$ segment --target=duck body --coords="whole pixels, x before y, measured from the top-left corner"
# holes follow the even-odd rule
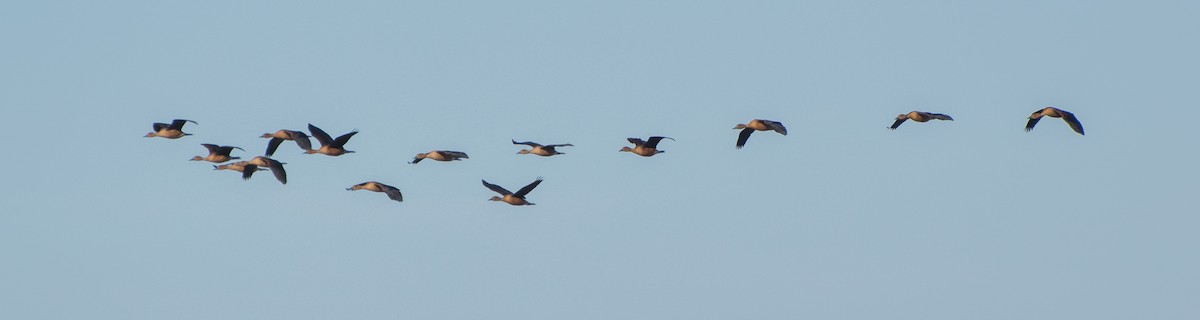
[[[621,152],[630,152],[645,157],[653,156],[660,153],[664,153],[665,151],[657,149],[657,145],[664,139],[674,140],[673,138],[658,136],[653,136],[644,141],[639,138],[627,138],[628,141],[636,146],[632,148],[626,146],[619,150]]]
[[[953,118],[948,115],[935,113],[916,111],[912,111],[908,113],[898,115],[890,129],[894,130],[907,120],[911,120],[923,123],[932,120],[940,120],[953,121]]]
[[[161,123],[153,123],[152,126],[153,131],[145,135],[146,138],[159,137],[170,139],[177,139],[186,136],[191,135],[182,131],[183,126],[187,123],[190,122],[194,124],[199,124],[194,121],[183,119],[174,119],[171,124]]]
[[[739,149],[743,148],[751,134],[757,131],[774,131],[783,135],[787,136],[787,129],[781,122],[761,119],[754,119],[746,124],[739,124],[734,127],[735,130],[740,129],[739,137],[735,146]]]
[[[1081,123],[1073,113],[1053,107],[1046,107],[1032,113],[1028,120],[1025,130],[1027,132],[1033,129],[1034,127],[1042,117],[1062,118],[1070,126],[1072,130],[1081,135],[1084,135],[1084,129]]]

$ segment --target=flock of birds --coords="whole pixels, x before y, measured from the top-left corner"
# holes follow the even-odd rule
[[[208,156],[195,156],[190,160],[217,163],[213,170],[229,170],[242,173],[242,179],[250,179],[255,172],[269,170],[280,183],[287,184],[287,175],[283,163],[271,158],[284,141],[293,141],[307,154],[322,154],[330,156],[339,156],[355,152],[345,149],[345,145],[358,131],[353,131],[334,138],[320,128],[309,124],[309,135],[302,131],[284,130],[263,134],[260,138],[270,138],[264,156],[257,156],[247,161],[227,162],[242,159],[231,155],[234,149],[246,151],[238,147],[203,143],[208,152]],[[525,196],[543,181],[539,176],[535,181],[514,192],[481,179],[483,186],[500,195],[491,197],[489,201],[500,201],[516,206],[535,204],[526,200]],[[736,125],[733,129],[740,130],[735,146],[739,149],[743,148],[751,135],[756,131],[773,131],[786,136],[788,131],[781,122],[754,118],[749,123]],[[1042,117],[1062,118],[1077,134],[1085,134],[1082,125],[1073,113],[1053,107],[1047,107],[1034,112],[1029,117],[1024,131],[1031,131]],[[638,138],[627,138],[633,147],[624,146],[620,151],[647,157],[666,152],[657,148],[661,140],[673,138],[653,135],[645,140]],[[175,139],[190,135],[181,130],[188,123],[199,124],[192,120],[176,119],[169,123],[156,123],[152,125],[153,131],[144,136],[149,138],[156,137]],[[533,142],[519,142],[512,140],[513,145],[524,145],[530,148],[520,150],[517,154],[532,154],[545,157],[564,154],[555,148],[574,146],[570,144],[552,144],[544,145]],[[954,121],[949,115],[917,111],[900,114],[889,128],[894,130],[906,121],[927,122],[931,120]],[[399,202],[403,201],[402,193],[396,187],[374,181],[369,181],[354,185],[345,190],[365,190],[384,193],[391,199]],[[418,153],[409,164],[415,164],[425,159],[440,161],[454,161],[469,158],[465,152],[445,150],[434,150],[424,153]],[[320,144],[319,148],[313,149],[310,138],[316,138]]]

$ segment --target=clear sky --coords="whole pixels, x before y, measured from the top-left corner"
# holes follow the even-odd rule
[[[11,1],[0,5],[0,108],[7,145],[0,178],[0,319],[1193,319],[1200,318],[1200,209],[1196,135],[1200,5],[1190,1],[360,1]],[[201,143],[242,146],[246,158],[263,153],[267,131],[304,128],[310,122],[336,136],[357,129],[346,156],[304,155],[289,142],[275,156],[287,164],[290,182],[282,186],[266,174],[247,180],[188,158],[204,153]],[[527,197],[537,206],[515,207],[492,201],[480,178],[515,190],[540,176],[546,180]],[[1044,119],[1032,133],[1022,131],[1028,114],[1050,104],[1076,113],[1089,134],[1077,136],[1059,119]],[[743,150],[735,150],[736,124],[757,118],[782,121],[790,134],[756,133]],[[648,159],[618,152],[628,137],[673,136],[659,146],[668,152]],[[520,155],[510,139],[575,144],[555,158]],[[153,124],[179,118],[195,120],[181,140],[143,138]],[[897,131],[886,130],[897,114],[915,110],[950,114],[955,122],[904,123]],[[467,151],[466,162],[406,164],[416,153],[436,149]],[[370,179],[398,186],[407,201],[345,188]]]

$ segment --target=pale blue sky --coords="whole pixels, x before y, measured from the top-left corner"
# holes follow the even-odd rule
[[[209,1],[28,1],[0,4],[0,109],[9,141],[0,200],[0,318],[9,319],[948,319],[1194,319],[1200,317],[1200,265],[1195,128],[1200,4],[1184,1],[931,1],[707,2],[703,1],[283,2]],[[248,181],[187,158],[204,153],[201,143],[242,146],[246,158],[263,152],[265,131],[303,128],[310,122],[336,136],[358,128],[345,156],[302,155],[293,143],[282,146],[275,158],[288,163],[290,183],[284,187],[266,175]],[[515,190],[539,176],[547,180],[528,196],[538,206],[514,207],[490,201],[480,178]],[[1044,119],[1033,132],[1022,132],[1028,114],[1050,104],[1076,113],[1089,133],[1079,137],[1059,119]],[[734,150],[735,125],[756,117],[784,122],[790,134],[757,133],[743,150]],[[627,137],[674,136],[660,145],[667,153],[649,159],[618,152]],[[576,144],[560,157],[519,156],[509,139]],[[177,118],[196,120],[180,140],[143,139],[151,124]],[[951,114],[956,122],[906,123],[895,132],[885,129],[896,115],[913,109]],[[472,158],[463,162],[406,164],[414,154],[433,149],[465,150]],[[407,201],[343,189],[370,179],[400,187]]]

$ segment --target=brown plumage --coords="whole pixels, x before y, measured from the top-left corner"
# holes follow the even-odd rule
[[[181,137],[191,135],[182,131],[183,126],[188,122],[195,124],[199,124],[194,121],[182,119],[174,119],[171,124],[161,123],[153,123],[152,126],[153,131],[144,136],[148,138],[155,137],[160,137],[170,139],[177,139]]]
[[[261,167],[268,168],[273,174],[277,180],[283,184],[287,184],[287,176],[282,163],[276,160],[266,157],[258,156],[245,163],[245,170],[242,171],[243,175],[243,179],[248,179]]]
[[[234,157],[230,156],[231,151],[235,149],[244,151],[243,149],[233,146],[220,146],[213,144],[201,144],[207,149],[209,153],[208,155],[203,157],[199,156],[194,156],[190,161],[207,161],[215,163],[221,163],[236,159],[240,159],[240,157]]]
[[[635,148],[624,147],[618,151],[621,152],[630,152],[645,157],[649,157],[659,153],[666,152],[662,150],[657,150],[657,145],[661,140],[666,139],[674,140],[673,138],[658,136],[653,136],[644,141],[639,138],[626,138],[629,142],[635,145]]]
[[[454,161],[464,159],[469,159],[468,155],[465,153],[457,151],[441,150],[434,150],[427,153],[418,153],[410,163],[411,164],[415,164],[424,159],[429,159],[439,161]]]
[[[1054,118],[1061,118],[1076,132],[1081,135],[1084,135],[1084,128],[1080,122],[1073,113],[1053,107],[1047,107],[1031,113],[1024,131],[1031,131],[1042,117],[1046,116]]]
[[[515,193],[509,191],[500,186],[488,183],[486,180],[481,180],[484,186],[493,191],[500,194],[502,196],[494,196],[489,199],[489,201],[501,201],[515,206],[526,205],[535,205],[534,203],[528,202],[525,198],[526,195],[535,188],[543,181],[541,177],[538,177],[535,181],[523,187]]]
[[[787,130],[781,122],[759,119],[752,119],[749,123],[736,125],[733,129],[741,129],[736,145],[738,149],[743,148],[751,134],[757,131],[774,131],[783,135],[787,136]]]
[[[516,154],[533,154],[546,157],[566,153],[559,152],[555,149],[556,147],[573,146],[572,144],[559,144],[543,145],[532,142],[517,142],[512,140],[513,145],[526,145],[532,147],[529,149],[522,149]]]
[[[270,138],[265,154],[265,156],[270,157],[273,155],[283,141],[288,140],[295,141],[298,146],[307,153],[307,151],[312,150],[311,142],[308,135],[301,131],[284,130],[280,129],[274,133],[264,133],[260,138]]]
[[[925,122],[936,119],[937,120],[941,120],[954,121],[950,116],[943,114],[924,112],[916,111],[912,111],[906,114],[899,114],[895,120],[895,122],[888,128],[894,130],[907,120],[912,120],[918,122]]]
[[[331,156],[339,156],[348,153],[353,153],[355,152],[344,149],[344,145],[349,141],[352,136],[359,132],[357,131],[353,131],[349,133],[342,135],[335,139],[333,139],[325,132],[319,128],[309,124],[308,127],[312,137],[316,138],[321,145],[319,149],[314,150],[310,148],[306,150],[306,154],[323,154]]]
[[[365,190],[384,193],[392,200],[399,202],[403,202],[403,197],[399,189],[392,186],[374,181],[370,181],[354,185],[346,190],[350,191],[359,190]]]

